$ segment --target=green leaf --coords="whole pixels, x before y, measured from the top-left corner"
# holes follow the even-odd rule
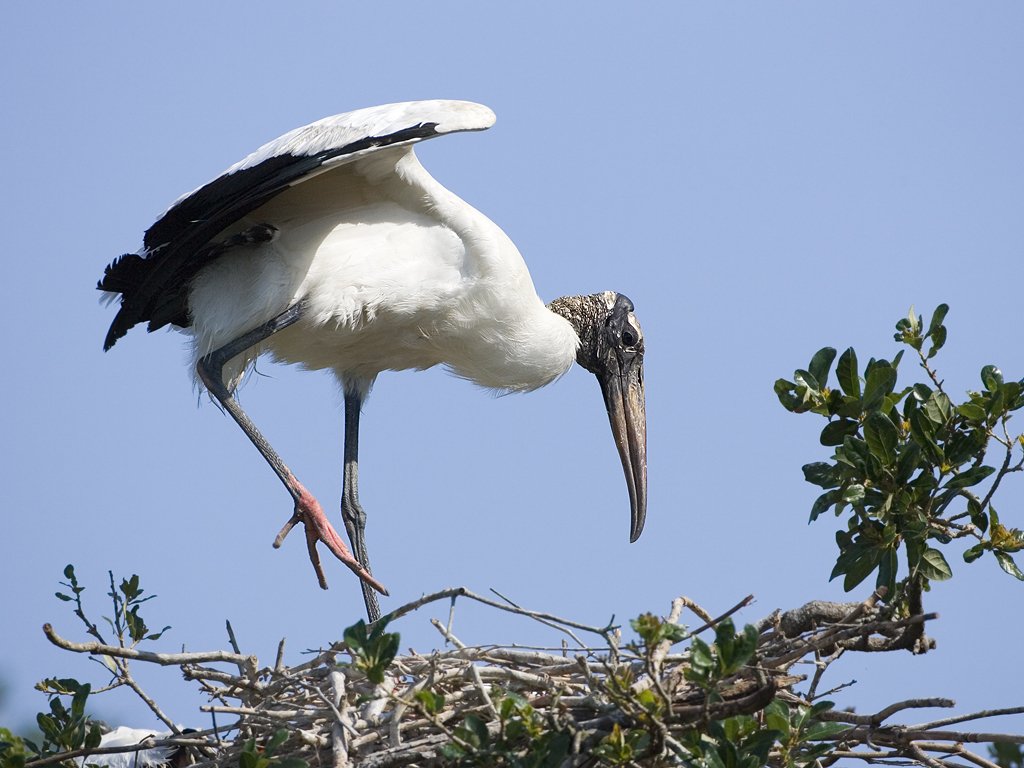
[[[464,724],[466,731],[474,736],[476,741],[475,746],[481,746],[489,741],[489,734],[486,723],[478,716],[473,714],[468,714],[465,719]]]
[[[1004,382],[1002,372],[994,365],[985,365],[981,371],[981,379],[987,390],[993,392],[999,388]]]
[[[130,601],[137,597],[143,591],[139,589],[139,576],[136,574],[129,579],[122,579],[120,590],[125,596],[128,601]]]
[[[802,412],[808,409],[803,406],[802,398],[795,393],[797,384],[781,378],[775,381],[774,390],[780,402],[788,411],[795,412]]]
[[[690,649],[691,659],[691,669],[699,675],[706,674],[708,669],[712,666],[713,662],[710,647],[699,638],[694,637],[692,641]]]
[[[266,750],[269,752],[273,752],[287,741],[289,735],[287,729],[281,728],[273,733],[267,741],[266,746]]]
[[[829,422],[823,429],[820,436],[820,443],[825,446],[837,446],[842,444],[845,436],[855,434],[859,427],[859,423],[851,419],[840,419]]]
[[[834,736],[844,731],[848,730],[851,726],[848,724],[836,722],[817,722],[812,725],[802,733],[802,741],[806,742],[810,742],[829,739]],[[829,745],[828,749],[833,748]]]
[[[914,411],[910,416],[911,434],[928,458],[936,464],[941,464],[944,459],[944,453],[935,440],[936,426],[920,409]]]
[[[935,310],[932,316],[926,335],[930,336],[941,326],[947,313],[948,313],[949,307],[946,303],[941,303]]]
[[[1020,580],[1024,581],[1024,574],[1016,564],[1011,556],[1006,552],[995,551],[994,553],[1000,566],[1004,571]]]
[[[972,498],[968,500],[967,509],[973,524],[978,528],[980,533],[984,534],[988,527],[989,522],[988,517],[983,511],[980,502]]]
[[[854,348],[850,347],[840,356],[837,366],[837,376],[841,387],[844,393],[855,398],[859,399],[861,395],[861,389],[858,368],[857,357]]]
[[[866,547],[858,541],[841,547],[841,552],[833,569],[830,580],[841,574],[846,574],[844,581],[844,591],[850,591],[863,581],[874,569],[878,564],[881,553],[879,549]],[[837,532],[837,541],[841,538],[843,532]]]
[[[924,402],[928,400],[932,393],[931,388],[922,383],[913,384],[912,391],[915,399],[920,402]]]
[[[894,594],[898,564],[898,551],[896,547],[890,547],[885,549],[879,560],[879,567],[878,574],[876,578],[876,587],[886,586],[889,595]]]
[[[930,547],[925,549],[921,556],[919,563],[919,572],[928,579],[939,581],[946,580],[952,577],[952,571],[950,567],[942,554],[939,550]]]
[[[887,395],[893,391],[897,380],[897,371],[887,363],[881,361],[872,366],[866,378],[863,400],[863,410],[869,412],[879,408]]]
[[[863,485],[855,483],[846,487],[842,493],[842,500],[849,503],[854,504],[863,500],[865,495],[865,489]]]
[[[790,725],[790,711],[787,704],[776,698],[764,709],[765,721],[765,726],[769,729],[777,731],[781,734],[783,740],[788,740]]]
[[[843,586],[845,591],[850,592],[866,579],[869,574],[877,567],[881,554],[879,550],[865,550],[860,557],[853,561],[850,568],[846,573]]]
[[[890,466],[895,462],[899,440],[899,431],[889,418],[879,410],[869,414],[864,425],[864,437],[870,451],[884,466]]]
[[[974,403],[964,403],[956,408],[957,413],[970,421],[982,421],[986,418],[987,414],[983,407]]]
[[[839,491],[834,489],[828,491],[817,498],[812,506],[810,514],[809,522],[813,522],[819,516],[839,501],[841,497]]]
[[[979,454],[983,453],[988,440],[987,432],[983,429],[972,429],[965,431],[956,429],[946,444],[945,451],[947,463],[953,467],[957,467],[966,462],[976,460]]]
[[[945,326],[939,326],[930,336],[932,344],[927,354],[927,358],[933,358],[945,343],[947,336],[947,330]]]
[[[794,372],[794,379],[798,385],[803,385],[808,389],[816,392],[821,390],[822,388],[818,381],[811,372],[800,369]]]
[[[945,489],[960,489],[970,487],[982,481],[994,472],[995,468],[989,466],[981,465],[970,469],[957,475],[948,481],[945,485]]]
[[[426,689],[422,689],[415,694],[415,698],[421,705],[426,712],[431,715],[435,714],[442,709],[444,705],[445,697],[442,695]]]
[[[906,444],[900,454],[897,466],[896,479],[900,484],[908,483],[914,472],[921,465],[921,450],[916,442],[911,441]]]
[[[1021,402],[1021,393],[1024,392],[1024,385],[1020,382],[1008,382],[1000,386],[997,399],[1001,401],[998,412],[993,406],[993,415],[999,416],[1008,411],[1015,410],[1023,405]]]
[[[907,317],[899,320],[896,324],[897,333],[894,335],[894,339],[899,342],[905,343],[919,350],[922,343],[922,338],[920,334],[921,324],[917,317],[912,306]]]
[[[838,466],[824,462],[813,462],[803,466],[802,469],[806,481],[825,489],[837,487],[840,483],[840,472]]]
[[[841,448],[837,448],[836,453],[836,459],[861,472],[868,472],[871,459],[871,453],[866,442],[854,436],[847,436]]]
[[[826,386],[830,369],[833,361],[836,355],[836,350],[830,347],[826,347],[819,350],[813,357],[808,366],[808,370],[815,380],[822,387]]]
[[[932,393],[929,399],[924,405],[923,410],[926,416],[933,422],[938,425],[943,425],[948,421],[952,414],[952,405],[950,399],[942,392],[937,391]]]
[[[986,545],[983,543],[979,543],[966,550],[963,554],[963,558],[965,562],[970,563],[982,556],[986,549]]]

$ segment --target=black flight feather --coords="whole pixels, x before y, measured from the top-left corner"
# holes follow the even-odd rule
[[[222,243],[211,243],[212,238],[238,220],[332,160],[366,150],[426,139],[437,135],[437,123],[426,122],[383,136],[369,137],[307,156],[287,154],[271,157],[253,166],[222,175],[178,202],[148,229],[144,236],[145,256],[126,254],[115,259],[106,269],[98,285],[99,289],[122,294],[121,306],[105,338],[104,349],[108,350],[136,324],[148,321],[150,332],[170,323],[183,327],[190,325],[186,307],[188,284],[199,270],[232,247],[257,241],[231,238]]]

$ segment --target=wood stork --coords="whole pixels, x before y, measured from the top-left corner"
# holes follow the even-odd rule
[[[645,521],[647,484],[642,332],[628,297],[612,292],[559,298],[546,306],[538,296],[520,252],[497,225],[440,185],[426,171],[413,153],[414,143],[449,133],[487,129],[496,119],[490,108],[460,101],[422,101],[379,106],[325,118],[272,140],[207,184],[180,198],[146,231],[140,252],[122,255],[107,267],[98,287],[121,303],[104,342],[107,351],[133,326],[146,320],[150,332],[169,324],[192,332],[197,379],[237,422],[276,473],[294,500],[294,512],[274,543],[277,547],[295,524],[304,523],[310,559],[323,589],[327,585],[315,546],[318,540],[359,576],[371,621],[380,616],[374,591],[388,593],[371,574],[365,539],[365,514],[358,500],[358,436],[360,409],[377,375],[386,370],[424,369],[440,364],[483,387],[504,391],[531,391],[560,377],[575,361],[598,376],[627,483],[631,508],[630,541],[638,539]],[[345,409],[343,517],[355,558],[337,535],[315,498],[302,486],[233,398],[236,387],[257,357],[265,353],[277,361],[333,371],[343,387]]]
[[[148,729],[142,729],[120,726],[101,736],[98,749],[124,749],[124,751],[88,755],[79,759],[78,764],[83,767],[87,765],[96,765],[108,768],[152,768],[178,762],[177,758],[182,751],[176,746],[152,746],[156,742],[166,739],[173,734],[169,731],[159,732]]]

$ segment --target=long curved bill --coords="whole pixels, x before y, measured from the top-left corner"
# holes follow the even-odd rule
[[[646,517],[647,493],[646,426],[645,401],[642,374],[642,364],[634,363],[621,372],[609,371],[607,375],[598,376],[607,409],[612,431],[621,461],[629,493],[631,509],[631,521],[630,542],[636,541],[642,533]]]

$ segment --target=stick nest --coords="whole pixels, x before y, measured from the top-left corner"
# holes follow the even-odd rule
[[[806,708],[819,698],[818,685],[827,666],[848,651],[927,651],[933,644],[922,631],[931,614],[893,618],[880,609],[878,592],[861,603],[812,603],[785,613],[777,611],[754,625],[756,651],[750,662],[709,689],[694,681],[692,649],[672,653],[678,636],[651,645],[623,644],[619,627],[591,627],[481,596],[461,588],[431,594],[390,614],[392,620],[438,600],[470,599],[541,622],[565,634],[562,650],[463,645],[448,627],[433,619],[447,648],[427,654],[397,655],[380,670],[346,642],[334,644],[299,666],[283,666],[280,652],[274,666],[261,665],[256,657],[234,652],[158,654],[96,643],[72,643],[46,628],[49,639],[65,649],[113,658],[127,670],[126,660],[178,666],[186,679],[197,682],[212,702],[201,709],[212,715],[218,727],[183,734],[157,709],[175,734],[160,742],[187,746],[188,759],[201,767],[246,765],[245,752],[265,755],[275,765],[289,768],[297,758],[312,766],[376,768],[410,765],[471,764],[472,746],[481,740],[507,738],[514,724],[521,735],[558,734],[567,753],[562,765],[599,765],[600,745],[640,727],[650,734],[635,765],[671,765],[688,733],[733,715],[756,715],[774,700]],[[820,719],[844,724],[821,735],[836,755],[876,762],[897,761],[933,765],[942,763],[920,751],[922,744],[933,753],[964,753],[965,734],[935,730],[942,725],[1006,712],[987,712],[908,727],[884,723],[895,712],[916,707],[953,706],[947,699],[901,701],[872,716],[827,710]],[[703,624],[684,634],[689,639],[718,626],[727,616],[752,601],[748,597],[725,614],[714,618],[687,598],[678,598],[661,622],[678,627],[684,609],[693,612]],[[1024,741],[1012,735],[997,734],[1005,741]]]

